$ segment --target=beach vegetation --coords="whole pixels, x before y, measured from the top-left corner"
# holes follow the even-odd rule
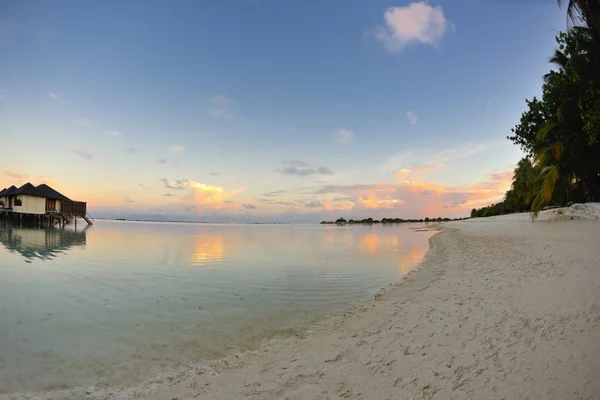
[[[518,164],[514,172],[512,185],[502,202],[471,211],[471,217],[478,217],[530,211],[535,218],[541,210],[550,206],[566,206],[576,202],[600,201],[600,1],[571,0],[566,5],[569,20],[577,25],[556,37],[557,48],[550,60],[553,69],[543,77],[542,95],[526,101],[527,108],[508,139],[521,148],[526,155]]]
[[[343,217],[335,221],[323,221],[319,224],[365,224],[369,225],[374,224],[387,224],[410,223],[437,222],[441,222],[456,221],[466,219],[464,218],[456,218],[452,219],[447,217],[441,218],[443,217],[419,219],[413,218],[406,219],[400,218],[383,218],[379,220],[374,219],[371,217],[359,220],[350,219],[346,221]]]

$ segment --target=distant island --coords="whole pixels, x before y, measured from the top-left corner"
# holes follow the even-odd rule
[[[453,218],[455,219],[438,217],[439,218],[431,218],[427,217],[423,219],[413,219],[391,218],[384,218],[380,220],[375,220],[372,218],[368,218],[360,220],[352,220],[354,219],[347,220],[344,218],[340,218],[335,221],[323,221],[319,224],[335,224],[339,225],[352,224],[377,224],[381,223],[385,224],[398,223],[410,223],[423,222],[427,223],[432,222],[439,222],[458,221],[463,220],[468,218]]]

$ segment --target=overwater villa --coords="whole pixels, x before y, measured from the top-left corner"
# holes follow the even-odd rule
[[[77,218],[81,218],[85,220],[88,225],[93,225],[87,215],[86,206],[86,202],[74,201],[53,189],[46,184],[42,184],[35,186],[30,183],[27,183],[20,187],[11,186],[0,191],[0,221],[25,222],[33,222],[64,225],[73,222],[77,223]]]

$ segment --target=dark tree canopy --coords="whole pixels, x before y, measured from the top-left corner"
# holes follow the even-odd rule
[[[583,26],[575,26],[566,33],[560,33],[556,38],[558,47],[555,53],[549,60],[555,68],[544,76],[541,98],[526,100],[526,110],[508,138],[526,153],[526,157],[521,160],[515,170],[512,186],[502,202],[471,212],[473,217],[487,216],[512,212],[533,211],[535,215],[546,205],[562,206],[574,202],[600,201],[600,41],[596,40],[596,33],[590,28]],[[577,12],[592,3],[572,1],[568,5],[572,12]],[[587,21],[591,11],[587,10],[583,21]]]

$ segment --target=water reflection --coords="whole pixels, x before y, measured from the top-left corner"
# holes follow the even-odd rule
[[[405,274],[411,270],[414,266],[421,262],[425,255],[428,249],[426,248],[413,248],[404,254],[398,264],[398,269],[401,274]]]
[[[222,236],[219,234],[199,234],[195,236],[194,247],[190,261],[191,265],[208,266],[218,266],[223,256],[224,241]]]
[[[0,391],[37,390],[49,387],[69,387],[91,384],[130,384],[149,378],[167,369],[257,348],[260,342],[304,327],[306,322],[368,298],[412,268],[427,251],[429,238],[434,232],[411,230],[424,225],[370,226],[271,225],[235,225],[99,221],[86,231],[0,226],[0,364]],[[51,263],[44,262],[66,252],[70,253]],[[23,269],[23,256],[29,264]],[[85,246],[85,251],[72,250]]]
[[[51,260],[60,255],[64,254],[73,247],[80,247],[84,248],[86,244],[86,233],[87,227],[78,231],[66,229],[50,228],[28,227],[23,226],[15,227],[8,225],[0,225],[0,242],[11,252],[16,252],[20,254],[29,262],[33,259]]]
[[[373,254],[377,253],[378,246],[380,239],[380,235],[377,233],[371,233],[366,235],[360,240],[359,247],[361,251],[367,252]]]

